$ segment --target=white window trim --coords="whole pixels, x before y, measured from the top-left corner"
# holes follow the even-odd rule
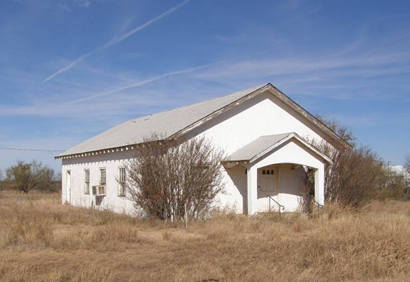
[[[84,170],[84,194],[86,195],[90,195],[90,170],[91,169],[87,168],[85,169]],[[87,177],[87,171],[88,173],[88,180]]]
[[[106,186],[107,184],[107,169],[105,167],[101,167],[99,168],[100,174],[99,185]],[[102,179],[102,173],[103,169],[105,173],[105,180],[104,178],[105,182],[103,184]]]
[[[119,175],[118,180],[118,194],[117,192],[118,197],[125,197],[126,195],[125,187],[126,183],[126,172],[125,167],[119,167],[118,170]],[[124,178],[122,182],[122,180],[121,173],[122,169],[124,172]]]

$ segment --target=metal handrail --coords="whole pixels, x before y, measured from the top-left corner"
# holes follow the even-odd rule
[[[315,200],[314,201],[314,202],[316,205],[317,206],[320,208],[323,208],[325,206],[319,203]]]
[[[270,200],[274,201],[279,207],[279,211],[278,209],[279,214],[281,214],[281,212],[285,210],[285,206],[281,204],[271,196],[268,196]]]

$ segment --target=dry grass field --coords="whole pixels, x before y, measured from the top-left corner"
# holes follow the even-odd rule
[[[167,225],[157,221],[135,219],[131,217],[60,205],[58,194],[44,194],[32,192],[27,195],[3,190],[0,194],[0,281],[7,281],[311,281],[409,281],[410,273],[410,202],[374,202],[359,211],[346,210],[333,206],[326,207],[309,219],[305,216],[296,214],[278,215],[263,215],[253,218],[228,214],[215,216],[212,220],[192,223],[186,231],[183,227]]]

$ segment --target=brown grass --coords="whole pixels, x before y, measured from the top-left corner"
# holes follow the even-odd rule
[[[194,223],[186,230],[181,227],[166,225],[162,222],[138,220],[127,216],[60,205],[58,195],[34,193],[28,195],[2,191],[0,195],[0,281],[217,281],[406,281],[410,275],[410,202],[389,201],[385,202],[374,202],[359,211],[343,209],[337,206],[327,207],[309,219],[300,214],[275,215],[263,215],[253,218],[230,214],[216,215],[212,220]]]

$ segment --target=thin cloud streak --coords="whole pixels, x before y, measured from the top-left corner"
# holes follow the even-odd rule
[[[146,85],[160,80],[168,77],[182,74],[191,73],[201,69],[203,69],[213,64],[205,64],[207,65],[202,65],[182,70],[177,71],[169,72],[156,76],[143,80],[136,81],[129,84],[128,85],[113,89],[109,91],[104,92],[89,96],[75,100],[71,101],[65,104],[73,104],[90,100],[94,99],[94,98],[106,96],[120,92],[126,90],[137,87]]]
[[[278,76],[302,74],[308,74],[314,72],[324,72],[325,74],[331,71],[342,71],[351,73],[353,68],[357,74],[362,70],[364,74],[371,75],[371,71],[376,67],[379,67],[378,71],[379,75],[388,72],[404,70],[402,59],[410,57],[410,53],[400,53],[402,54],[387,55],[383,54],[368,56],[345,58],[347,57],[332,57],[332,56],[312,58],[284,58],[276,59],[270,58],[239,61],[224,64],[195,75],[200,79],[207,79],[219,81],[222,79],[234,81],[258,77],[260,77],[261,72],[265,76]]]
[[[135,28],[118,37],[115,37],[105,44],[104,44],[102,48],[107,48],[124,40],[131,36],[135,33],[142,30],[147,27],[165,17],[186,5],[191,0],[186,0],[171,8],[158,16]]]
[[[216,63],[210,63],[212,64],[201,65],[185,69],[165,73],[141,80],[135,81],[119,87],[115,87],[111,90],[91,95],[64,103],[58,102],[42,102],[36,101],[36,103],[30,105],[12,106],[0,104],[0,116],[66,116],[70,117],[87,115],[88,116],[92,116],[94,111],[98,117],[103,109],[110,109],[111,114],[118,114],[118,112],[124,113],[125,110],[132,105],[137,106],[158,104],[158,100],[149,98],[150,95],[141,97],[136,101],[134,96],[127,99],[126,97],[131,95],[121,96],[121,99],[116,99],[114,104],[112,99],[108,99],[98,100],[94,103],[82,103],[82,102],[108,96],[119,93],[126,90],[147,85],[168,77],[192,73],[206,68]],[[109,118],[110,114],[106,113],[107,117],[105,118]],[[172,98],[169,102],[176,99]]]
[[[65,72],[73,67],[80,62],[94,53],[100,49],[101,48],[97,48],[79,57],[64,67],[58,70],[52,74],[50,75],[45,79],[41,82],[45,83],[52,79],[56,76],[60,74]]]
[[[135,28],[117,37],[112,38],[111,40],[104,44],[82,55],[67,65],[53,73],[43,80],[42,82],[45,83],[49,81],[55,77],[69,70],[79,63],[95,53],[101,50],[108,48],[113,45],[117,44],[131,36],[136,33],[144,29],[163,18],[171,14],[186,5],[186,4],[192,0],[185,0],[179,4],[169,9],[158,16]]]

